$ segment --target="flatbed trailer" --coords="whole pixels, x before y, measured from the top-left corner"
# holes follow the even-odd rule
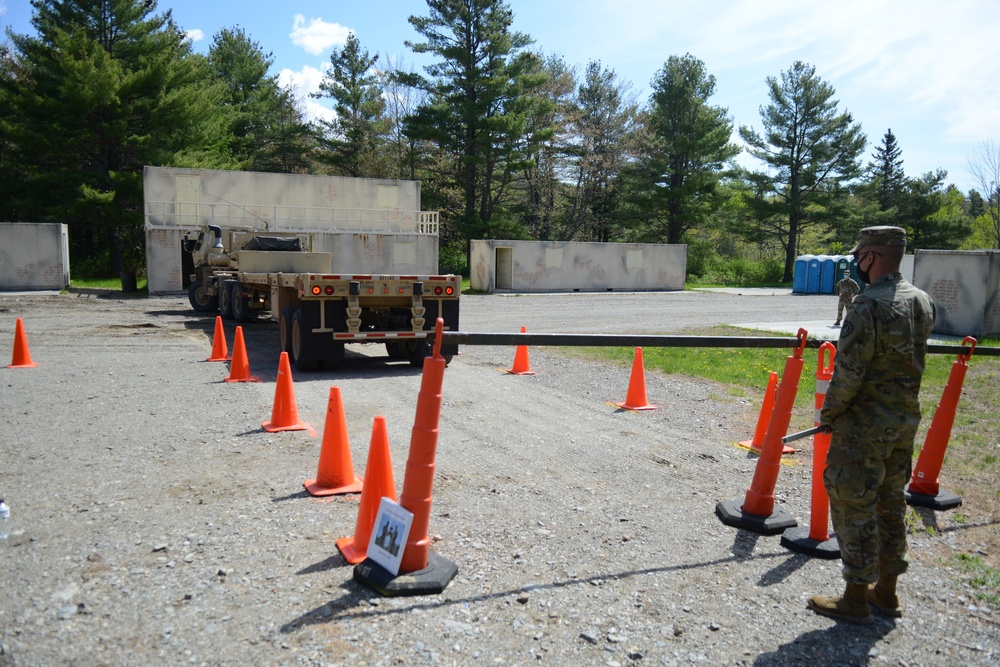
[[[287,352],[298,370],[333,369],[344,356],[346,343],[383,343],[390,358],[408,360],[413,366],[420,366],[431,351],[430,339],[437,317],[443,318],[446,330],[458,331],[461,277],[456,275],[421,276],[411,275],[344,275],[324,273],[278,273],[237,272],[217,274],[221,281],[220,304],[231,303],[231,314],[220,305],[221,314],[237,321],[253,319],[257,313],[270,312],[271,318],[279,322],[282,350]],[[448,361],[459,350],[457,345],[442,347],[442,354]]]

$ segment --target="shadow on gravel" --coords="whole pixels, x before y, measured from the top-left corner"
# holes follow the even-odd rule
[[[601,585],[606,582],[633,577],[654,575],[660,573],[698,569],[734,563],[742,560],[734,556],[710,561],[628,571],[527,586],[520,588],[463,598],[436,598],[427,603],[383,610],[377,606],[382,597],[379,593],[349,579],[340,584],[345,591],[343,595],[307,612],[283,625],[279,630],[283,634],[292,633],[306,626],[326,623],[347,619],[367,618],[411,613],[415,610],[427,610],[475,602],[521,596],[528,593],[572,586]],[[304,569],[301,573],[318,569],[333,569],[332,565],[345,563],[344,559],[334,556]],[[783,555],[761,554],[755,558],[775,558]],[[368,603],[372,605],[361,607],[358,603]]]
[[[338,551],[336,555],[331,556],[320,562],[316,563],[296,572],[296,574],[301,575],[317,573],[329,571],[343,566],[348,564],[344,557]]]
[[[760,586],[770,586],[782,583],[797,571],[810,562],[811,558],[807,555],[795,553],[790,555],[788,559],[763,574],[758,582]]]
[[[895,620],[876,616],[876,623],[871,626],[860,626],[847,623],[839,623],[827,629],[810,631],[801,635],[792,641],[782,645],[775,651],[759,655],[753,662],[754,667],[783,667],[827,665],[858,665],[869,664],[871,648],[895,628]],[[804,609],[802,613],[811,613]]]

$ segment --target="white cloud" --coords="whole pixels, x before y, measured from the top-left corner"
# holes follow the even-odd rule
[[[185,34],[188,39],[193,42],[201,42],[204,38],[204,32],[199,29],[190,29],[192,30],[187,30]]]
[[[278,76],[279,85],[291,88],[295,98],[299,103],[309,121],[316,121],[320,120],[331,121],[337,116],[333,110],[323,105],[320,100],[310,97],[310,94],[319,91],[319,87],[324,75],[324,71],[310,66],[304,66],[300,71],[294,71],[286,68],[281,71]]]
[[[0,16],[4,16],[7,12],[6,0],[0,0]]]
[[[293,28],[289,36],[294,44],[301,47],[312,55],[322,55],[333,47],[345,44],[352,30],[337,23],[328,23],[319,18],[314,18],[307,20],[302,14],[295,14]]]

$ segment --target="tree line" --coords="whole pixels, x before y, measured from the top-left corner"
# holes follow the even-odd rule
[[[889,128],[868,154],[868,137],[812,65],[798,61],[765,82],[767,98],[756,124],[737,125],[726,108],[713,104],[717,80],[694,54],[670,55],[652,78],[648,100],[639,100],[630,83],[596,60],[579,67],[536,49],[530,35],[514,30],[514,15],[502,0],[428,0],[425,15],[408,17],[420,39],[405,45],[432,62],[419,71],[366,50],[355,34],[333,53],[316,97],[332,101],[333,120],[308,121],[300,101],[272,75],[273,56],[237,26],[216,33],[206,55],[197,54],[169,11],[159,12],[155,0],[31,0],[34,35],[8,33],[0,49],[0,221],[68,222],[74,274],[109,275],[144,264],[142,167],[148,165],[421,180],[425,209],[442,212],[441,270],[467,273],[468,242],[477,238],[674,243],[688,244],[688,276],[719,282],[790,282],[797,254],[844,252],[865,225],[888,224],[906,227],[915,248],[1000,248],[1000,146],[985,141],[969,163],[979,188],[965,193],[946,183],[946,171],[906,174],[899,141]],[[746,151],[758,168],[741,167],[735,159]]]

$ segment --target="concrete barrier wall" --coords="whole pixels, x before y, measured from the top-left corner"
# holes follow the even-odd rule
[[[1000,250],[958,251],[932,250],[917,250],[914,257],[913,284],[928,293],[935,301],[937,308],[937,318],[934,331],[942,335],[971,336],[978,338],[1000,336]]]
[[[182,242],[186,234],[197,231],[201,225],[216,224],[222,227],[266,229],[272,232],[308,231],[313,239],[313,251],[332,253],[334,273],[427,275],[438,273],[438,214],[420,211],[420,182],[414,181],[210,170],[146,167],[143,178],[148,280],[151,295],[186,290],[190,268],[185,268]]]
[[[70,284],[70,269],[67,225],[58,223],[0,223],[0,290],[61,290]]]
[[[686,245],[565,242],[488,240],[473,240],[470,251],[470,283],[472,288],[484,291],[532,291],[683,290],[686,272]]]

